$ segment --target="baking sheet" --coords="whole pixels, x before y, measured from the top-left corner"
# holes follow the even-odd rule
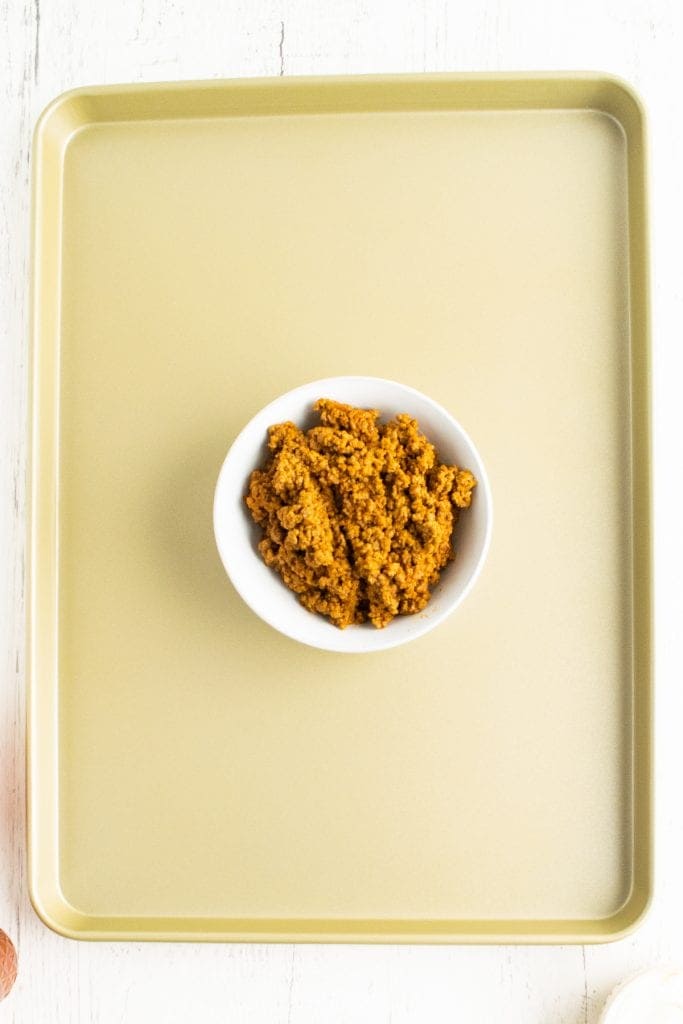
[[[34,150],[33,452],[30,592],[29,823],[31,893],[37,912],[56,931],[82,938],[491,942],[599,941],[621,936],[641,918],[651,893],[651,703],[648,311],[643,113],[629,87],[603,75],[415,76],[272,80],[83,89],[57,99],[38,122]],[[410,646],[371,656],[332,655],[299,646],[263,624],[240,602],[221,569],[211,529],[212,494],[224,453],[243,424],[271,398],[309,379],[356,373],[391,377],[417,387],[451,410],[478,444],[492,480],[496,519],[490,559],[474,592],[450,620]]]

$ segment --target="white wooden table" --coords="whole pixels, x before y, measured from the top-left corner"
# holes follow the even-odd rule
[[[630,972],[657,962],[683,964],[683,680],[683,589],[678,585],[683,563],[681,444],[683,436],[683,270],[683,111],[680,67],[683,48],[683,3],[673,0],[345,0],[0,0],[0,924],[18,946],[20,969],[15,989],[0,1009],[2,1024],[239,1022],[285,1024],[340,1024],[344,1022],[476,1022],[502,1024],[593,1024],[611,987]],[[649,110],[653,236],[655,393],[657,629],[657,893],[649,918],[629,940],[603,947],[385,947],[129,944],[85,944],[62,939],[45,928],[30,909],[26,884],[24,752],[24,632],[25,474],[27,394],[27,282],[30,134],[38,113],[53,96],[73,86],[96,83],[268,75],[497,69],[592,69],[618,73],[637,87]]]

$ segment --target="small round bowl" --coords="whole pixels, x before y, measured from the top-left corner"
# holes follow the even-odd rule
[[[600,1024],[628,1024],[661,1021],[679,1021],[683,1019],[683,969],[675,967],[659,966],[640,971],[617,986],[609,997],[600,1017]]]
[[[348,375],[315,381],[294,389],[271,402],[250,420],[232,444],[219,474],[214,501],[214,529],[220,557],[233,585],[250,608],[266,622],[288,637],[313,647],[340,653],[357,653],[383,650],[409,642],[429,632],[453,612],[471,590],[480,573],[489,548],[492,526],[492,501],[489,483],[482,459],[467,433],[445,409],[410,386],[378,378]],[[472,470],[478,482],[470,509],[460,515],[456,530],[456,558],[444,569],[425,610],[413,615],[398,616],[381,630],[369,624],[350,626],[343,630],[304,608],[275,572],[264,564],[256,547],[262,532],[252,521],[244,501],[251,471],[265,463],[267,456],[267,430],[270,425],[290,420],[304,428],[314,423],[310,408],[321,396],[359,407],[379,409],[383,421],[403,412],[417,419],[421,430],[435,446],[442,462]]]

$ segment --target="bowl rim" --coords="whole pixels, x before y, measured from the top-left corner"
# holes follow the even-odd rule
[[[628,975],[611,990],[602,1008],[598,1024],[618,1024],[618,1016],[621,1011],[624,1001],[632,992],[635,988],[637,983],[648,977],[657,977],[661,978],[673,975],[683,977],[683,967],[666,961],[662,963],[656,963]]]
[[[340,375],[312,380],[280,394],[255,412],[235,436],[228,449],[221,465],[214,492],[213,507],[213,525],[215,541],[223,568],[240,597],[253,613],[278,632],[292,640],[318,650],[347,654],[370,654],[398,647],[424,636],[450,616],[467,598],[481,574],[490,549],[493,526],[493,501],[490,483],[483,458],[468,432],[448,410],[429,396],[415,388],[393,379],[355,374],[351,375]],[[342,639],[354,634],[346,630],[337,630],[340,641],[336,644],[327,644],[298,633],[280,622],[246,594],[240,580],[240,574],[230,571],[231,560],[221,539],[218,510],[221,496],[232,458],[239,442],[257,418],[267,418],[267,414],[285,399],[295,399],[298,393],[305,393],[314,388],[323,390],[327,386],[347,381],[396,388],[429,405],[436,413],[444,418],[475,454],[478,461],[477,486],[485,496],[484,536],[476,562],[465,585],[455,600],[427,619],[409,635],[390,636],[391,623],[381,631],[384,641],[370,648],[348,646]]]

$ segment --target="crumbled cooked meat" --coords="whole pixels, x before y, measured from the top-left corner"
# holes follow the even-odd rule
[[[409,415],[401,414],[385,424],[378,423],[379,411],[362,409],[321,398],[314,406],[322,424],[303,432],[290,421],[270,427],[268,444],[272,454],[265,467],[251,473],[246,503],[254,520],[264,531],[258,547],[266,564],[274,568],[307,609],[324,615],[340,628],[369,621],[378,628],[386,626],[395,615],[417,613],[424,608],[444,566],[454,557],[453,530],[460,510],[470,506],[476,481],[471,471],[441,464],[435,449]]]

